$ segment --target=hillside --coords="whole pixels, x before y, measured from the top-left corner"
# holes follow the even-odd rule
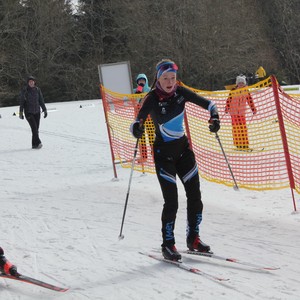
[[[79,300],[93,299],[102,300],[117,300],[198,299],[213,300],[217,299],[298,300],[300,292],[300,280],[299,235],[300,215],[293,213],[292,199],[289,190],[255,192],[244,190],[237,192],[231,188],[201,180],[201,187],[204,204],[204,216],[201,228],[201,236],[205,242],[211,245],[213,251],[217,254],[263,265],[281,267],[273,272],[262,272],[228,262],[215,261],[205,258],[193,259],[185,257],[187,263],[206,272],[231,279],[224,283],[216,283],[205,278],[140,255],[138,251],[149,251],[159,250],[161,242],[160,221],[162,198],[156,176],[134,173],[123,232],[125,239],[118,241],[130,170],[117,167],[118,181],[114,181],[107,135],[101,100],[48,104],[49,117],[41,120],[40,134],[44,147],[39,150],[31,149],[31,135],[27,122],[13,115],[17,107],[0,108],[0,158],[1,162],[0,175],[0,205],[1,244],[8,259],[17,265],[19,272],[55,284],[70,287],[69,291],[62,294],[22,283],[0,279],[0,298],[14,300],[52,299]],[[177,248],[185,250],[186,201],[181,185],[179,190],[180,204],[176,226]]]

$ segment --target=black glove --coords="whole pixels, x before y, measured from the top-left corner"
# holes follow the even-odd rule
[[[25,119],[24,118],[23,112],[20,112],[19,114],[19,118],[21,119]]]
[[[212,116],[209,121],[210,125],[209,126],[210,133],[211,132],[217,133],[219,131],[220,127],[220,121],[218,116]]]
[[[132,134],[135,138],[141,138],[144,133],[144,125],[141,125],[140,122],[136,121],[135,122],[131,124],[130,129],[130,130]]]
[[[46,118],[48,114],[47,115],[47,110],[45,110],[44,113],[44,118]]]

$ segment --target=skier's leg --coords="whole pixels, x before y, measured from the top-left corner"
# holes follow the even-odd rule
[[[186,192],[187,202],[187,245],[189,249],[206,252],[210,250],[210,247],[202,242],[201,241],[199,235],[199,226],[202,220],[203,203],[201,199],[200,184],[198,169],[194,154],[188,147],[176,165],[178,174],[184,186]]]

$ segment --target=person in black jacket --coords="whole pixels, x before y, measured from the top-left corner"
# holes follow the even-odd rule
[[[153,89],[148,93],[142,101],[142,105],[135,121],[130,125],[130,130],[135,138],[141,138],[144,131],[144,123],[149,113],[155,125],[154,158],[156,172],[161,188],[164,200],[164,204],[161,218],[162,222],[162,253],[165,258],[171,260],[181,260],[181,255],[177,250],[175,244],[174,229],[176,216],[178,208],[178,196],[176,180],[176,174],[183,184],[185,189],[187,200],[187,246],[191,251],[210,252],[210,246],[201,241],[199,235],[199,226],[202,220],[202,216],[203,204],[201,199],[200,184],[198,169],[194,153],[190,147],[189,142],[183,127],[185,107],[185,102],[191,102],[209,111],[210,115],[209,124],[209,128],[211,132],[217,132],[220,128],[220,122],[217,108],[213,101],[210,101],[188,89],[180,85],[177,79],[177,73],[178,67],[173,61],[166,59],[159,62],[156,67],[156,79],[153,85]]]
[[[20,97],[20,101],[19,118],[24,119],[23,111],[25,113],[25,117],[29,124],[31,128],[32,134],[32,149],[39,149],[43,146],[39,137],[40,113],[40,106],[44,114],[44,118],[48,117],[47,116],[47,110],[44,101],[42,93],[39,87],[36,86],[36,79],[32,76],[28,76],[27,83],[26,87],[21,90]]]

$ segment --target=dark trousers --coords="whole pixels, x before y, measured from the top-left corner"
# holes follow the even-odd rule
[[[40,113],[37,114],[25,113],[26,120],[27,120],[31,128],[32,134],[32,147],[37,147],[41,142],[41,140],[39,138],[39,131],[40,117]]]
[[[164,204],[161,218],[162,222],[162,229],[163,245],[170,245],[175,244],[174,232],[176,216],[178,208],[178,195],[176,179],[177,174],[185,188],[187,200],[187,218],[188,224],[187,233],[189,237],[196,236],[199,232],[199,225],[202,219],[203,204],[201,198],[200,185],[198,169],[193,151],[189,147],[188,139],[185,136],[178,140],[166,143],[161,142],[161,143],[154,144],[154,156],[156,172],[161,188],[164,200]]]

